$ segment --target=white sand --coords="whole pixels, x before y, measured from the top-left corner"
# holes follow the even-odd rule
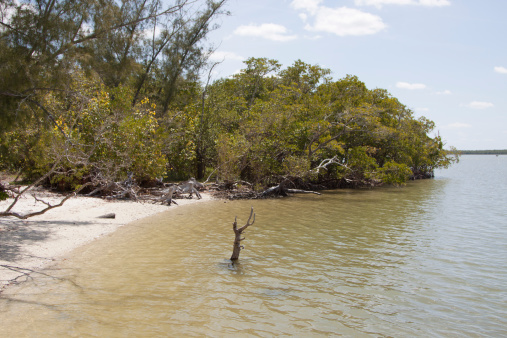
[[[66,201],[63,206],[49,210],[45,214],[22,220],[12,217],[0,217],[0,291],[9,284],[25,281],[31,272],[39,270],[51,264],[56,260],[60,259],[74,249],[91,241],[114,231],[120,227],[136,220],[150,216],[160,212],[173,209],[186,204],[212,200],[211,194],[202,193],[202,199],[177,199],[178,205],[166,205],[125,201],[110,201],[98,198],[84,197],[74,197]],[[28,212],[42,209],[44,205],[36,201],[28,194],[25,198],[21,199],[12,211],[24,214]],[[60,201],[53,196],[45,196],[44,200],[55,205]],[[5,210],[12,200],[0,201],[0,210]],[[97,218],[108,213],[116,213],[116,219]]]

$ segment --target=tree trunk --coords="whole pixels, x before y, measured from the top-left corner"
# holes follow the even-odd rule
[[[237,216],[233,224],[233,230],[235,234],[234,246],[233,247],[233,252],[230,259],[233,262],[238,260],[240,252],[243,247],[240,242],[246,238],[241,238],[242,233],[248,226],[252,225],[255,221],[255,215],[253,212],[253,208],[252,206],[250,215],[248,220],[246,224],[242,227],[238,229],[237,226]],[[250,222],[251,219],[253,214],[253,219],[251,223]]]
[[[203,157],[201,148],[200,150],[200,145],[198,145],[196,153],[197,171],[197,179],[199,180],[204,178],[205,170],[204,158]]]

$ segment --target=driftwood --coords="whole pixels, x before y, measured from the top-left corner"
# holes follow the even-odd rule
[[[135,182],[133,177],[133,173],[129,171],[127,180],[120,182],[115,182],[116,194],[106,197],[109,199],[121,199],[130,198],[137,202],[138,197],[137,196],[137,192],[139,188]]]
[[[97,218],[110,219],[115,219],[115,215],[116,217],[115,213],[107,213],[109,214],[102,215],[97,217]]]
[[[85,195],[89,197],[90,197],[95,195],[103,191],[112,191],[116,186],[116,185],[120,183],[114,182],[107,182],[109,183],[102,184],[100,185],[92,191],[89,193]]]
[[[319,195],[321,195],[321,193],[314,191],[309,190],[295,189],[285,188],[283,183],[282,183],[278,185],[267,189],[260,194],[260,197],[266,197],[274,195],[285,196],[286,196],[290,193],[294,194],[297,193],[311,193]]]
[[[63,197],[57,204],[53,204],[37,197],[31,188],[34,188],[36,184],[40,183],[41,179],[40,179],[23,189],[17,188],[18,189],[10,188],[8,189],[14,196],[12,203],[8,206],[6,210],[0,212],[0,217],[7,217],[11,216],[15,217],[19,219],[26,219],[35,216],[41,215],[52,209],[62,206],[67,200],[77,195],[80,191],[84,189],[90,185],[90,182],[83,185],[75,191]],[[31,193],[36,202],[39,202],[45,205],[42,209],[37,211],[31,212],[25,214],[21,214],[12,210],[22,196],[29,192]]]
[[[14,206],[17,201],[17,197],[21,195],[16,196],[16,198],[9,208],[5,211],[0,211],[0,217],[5,217],[12,216],[21,219],[26,219],[30,217],[41,215],[50,210],[61,206],[70,198],[75,196],[77,194],[74,192],[62,198],[58,204],[51,204],[32,195],[36,201],[40,202],[46,205],[46,207],[38,211],[25,214],[20,214],[16,212],[11,211],[11,207]]]
[[[253,185],[249,182],[238,180],[240,181],[227,181],[212,183],[208,184],[207,189],[212,192],[213,196],[220,199],[227,199],[231,200],[240,199],[255,199],[259,197],[259,194],[253,190]]]
[[[293,193],[291,194],[302,193],[310,193],[318,195],[321,195],[321,193],[314,191],[309,190],[295,189],[286,189],[287,193]]]
[[[203,189],[204,185],[196,180],[195,178],[191,178],[187,181],[185,181],[178,184],[166,183],[161,182],[161,180],[157,179],[157,182],[164,186],[166,188],[162,189],[156,188],[142,189],[142,192],[147,193],[147,195],[141,196],[137,196],[137,199],[146,200],[150,200],[154,203],[160,202],[163,204],[167,203],[169,206],[173,203],[177,205],[176,201],[173,199],[176,197],[183,198],[182,194],[186,193],[190,194],[186,198],[192,198],[194,193],[198,199],[201,199],[202,197],[197,189]]]
[[[196,179],[192,177],[187,181],[183,182],[179,184],[178,185],[179,190],[183,193],[189,193],[189,194],[188,198],[192,198],[192,194],[195,193],[196,197],[200,200],[202,198],[198,190],[200,188],[204,188],[204,185],[196,180]]]
[[[241,236],[244,230],[255,222],[255,215],[253,212],[253,208],[252,206],[250,215],[248,220],[246,224],[242,227],[238,229],[237,226],[237,216],[233,224],[233,230],[235,234],[234,246],[233,247],[233,252],[230,259],[233,262],[239,259],[239,256],[241,249],[245,248],[241,245],[241,241],[245,239],[245,237],[241,238]],[[252,220],[252,215],[253,215],[253,219]],[[251,219],[252,221],[250,224]]]
[[[202,197],[198,190],[204,188],[204,185],[196,180],[195,178],[191,178],[187,181],[176,184],[163,183],[161,179],[156,179],[154,184],[160,187],[146,188],[141,188],[135,181],[131,173],[130,172],[127,180],[119,182],[105,182],[87,195],[89,196],[99,194],[107,194],[106,199],[131,199],[135,201],[151,201],[154,203],[159,203],[171,205],[172,203],[177,204],[174,199],[176,197],[182,197],[182,194],[187,193],[189,194],[187,198],[192,198],[194,193],[200,200]]]
[[[171,205],[171,203],[177,204],[176,202],[172,200],[174,192],[180,191],[180,188],[176,185],[171,185],[170,187],[164,190],[163,191],[163,196],[161,197],[162,203],[166,202],[169,205]]]

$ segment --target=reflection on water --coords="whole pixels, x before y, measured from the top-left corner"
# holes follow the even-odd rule
[[[404,336],[507,336],[507,237],[506,157],[468,156],[457,167],[437,173],[437,179],[411,183],[406,187],[356,191],[344,190],[328,192],[321,196],[301,196],[276,200],[217,202],[181,207],[124,228],[110,236],[78,250],[72,258],[19,287],[13,288],[0,299],[0,335],[56,336],[88,335],[105,336],[271,336],[284,335],[317,336],[341,335]],[[256,210],[256,223],[246,231],[245,249],[241,254],[239,264],[233,265],[226,259],[231,255],[234,236],[232,223],[236,214],[240,225],[247,220],[251,205]]]

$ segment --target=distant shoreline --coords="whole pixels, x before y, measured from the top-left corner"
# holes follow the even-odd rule
[[[507,149],[503,149],[505,150],[459,150],[459,152],[463,155],[507,155]]]

